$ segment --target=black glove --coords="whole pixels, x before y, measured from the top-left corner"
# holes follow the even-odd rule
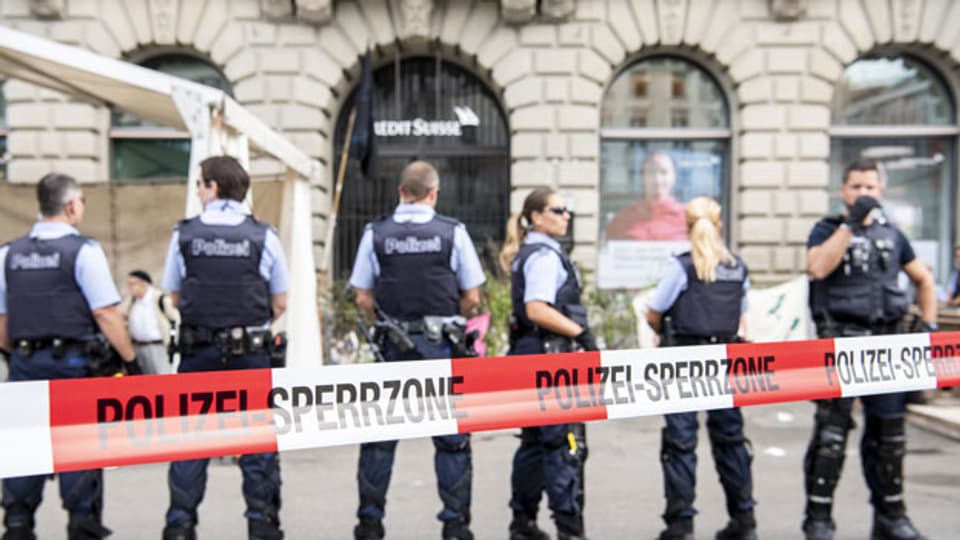
[[[916,331],[919,333],[927,333],[937,331],[939,330],[939,325],[935,322],[929,322],[921,320],[917,325]]]
[[[584,351],[599,351],[595,338],[592,334],[589,329],[585,329],[573,339]]]
[[[127,375],[144,375],[139,365],[139,360],[135,357],[133,361],[128,362],[124,362],[125,371]]]
[[[850,208],[845,223],[853,228],[860,227],[865,219],[873,209],[881,207],[878,200],[867,195],[862,195],[856,199],[854,203]]]

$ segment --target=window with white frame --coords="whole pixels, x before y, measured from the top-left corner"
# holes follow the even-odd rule
[[[906,55],[862,58],[848,66],[836,86],[832,107],[830,170],[831,213],[843,211],[838,191],[844,166],[855,158],[874,159],[882,164],[886,181],[886,192],[882,202],[889,219],[907,235],[919,257],[933,268],[940,282],[951,267],[955,212],[956,144],[958,131],[954,100],[946,83],[932,67],[919,59]]]
[[[688,248],[683,205],[696,196],[710,196],[725,204],[729,199],[730,140],[731,136],[729,106],[722,87],[706,69],[685,58],[674,56],[657,56],[640,60],[621,71],[607,89],[601,108],[599,235],[598,286],[606,288],[641,288],[656,282],[669,255]]]
[[[191,140],[188,132],[153,124],[121,111],[114,111],[112,115],[111,144],[111,177],[119,182],[178,180],[185,181],[188,175]],[[140,63],[142,66],[232,93],[229,81],[216,67],[199,58],[185,54],[165,54],[152,57]]]

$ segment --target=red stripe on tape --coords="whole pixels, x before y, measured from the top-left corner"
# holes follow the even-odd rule
[[[237,454],[276,451],[277,445],[267,400],[272,384],[271,369],[258,370],[240,370],[155,376],[59,380],[50,380],[50,414],[54,467],[56,472],[112,466]]]
[[[938,388],[943,388],[955,386],[960,386],[960,332],[935,332],[930,334],[931,356],[933,360],[937,381]]]
[[[728,366],[728,384],[734,391],[734,405],[741,406],[798,400],[821,399],[841,397],[842,391],[841,384],[826,363],[834,351],[834,340],[808,340],[782,343],[783,347],[771,348],[769,343],[748,343],[727,345],[727,352],[730,362]]]
[[[546,425],[604,419],[608,418],[606,407],[599,404],[600,368],[600,352],[574,354],[524,355],[490,358],[452,359],[452,376],[464,378],[458,389],[464,394],[456,406],[459,415],[465,415],[458,419],[459,433],[525,426]]]

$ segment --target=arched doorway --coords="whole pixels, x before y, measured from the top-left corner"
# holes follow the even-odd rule
[[[337,279],[347,278],[352,268],[355,252],[366,223],[390,213],[397,203],[397,187],[400,171],[410,161],[420,159],[432,163],[438,170],[441,180],[437,211],[464,222],[485,263],[490,264],[496,256],[490,246],[502,243],[509,210],[510,179],[509,134],[505,117],[497,97],[481,79],[458,65],[435,57],[410,57],[393,62],[374,71],[374,93],[376,144],[376,169],[371,178],[365,178],[353,167],[345,177],[334,245],[334,268]],[[339,159],[349,114],[353,107],[355,92],[348,97],[337,120],[334,142],[335,156]]]

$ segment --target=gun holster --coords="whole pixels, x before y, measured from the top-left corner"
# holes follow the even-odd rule
[[[285,332],[279,332],[270,339],[268,346],[268,349],[271,363],[271,367],[278,368],[286,367],[286,353],[288,342]]]
[[[92,376],[99,377],[109,377],[123,372],[123,361],[104,338],[100,337],[84,343],[83,353],[87,358],[90,372]]]
[[[442,328],[442,332],[443,336],[451,346],[452,352],[452,356],[457,358],[476,357],[477,355],[473,345],[479,334],[477,331],[466,332],[466,321],[461,318],[457,318],[443,323]]]
[[[541,337],[541,342],[545,353],[549,354],[558,353],[564,353],[573,352],[574,348],[572,338],[551,333],[544,333]]]

